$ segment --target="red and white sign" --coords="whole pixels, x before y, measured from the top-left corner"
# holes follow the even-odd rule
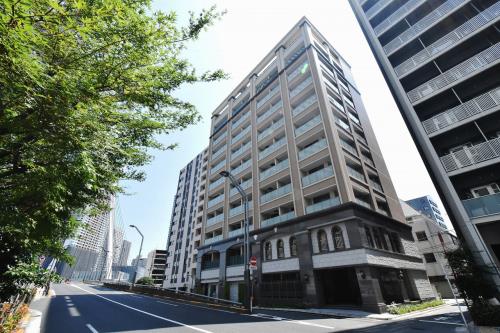
[[[254,256],[252,256],[249,261],[250,270],[251,269],[256,269],[257,267],[257,258]]]

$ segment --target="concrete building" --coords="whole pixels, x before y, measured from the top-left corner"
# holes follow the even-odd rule
[[[412,227],[412,233],[420,253],[424,258],[427,275],[436,294],[443,298],[453,298],[454,279],[453,273],[445,256],[446,251],[452,251],[457,248],[458,244],[457,237],[445,227],[421,212],[415,209],[405,202],[401,201],[402,208],[406,218],[407,223]],[[451,281],[452,286],[449,285],[447,278]]]
[[[256,301],[260,304],[281,304],[313,306],[347,304],[378,312],[384,310],[387,303],[434,297],[432,289],[425,273],[425,267],[413,241],[410,227],[406,224],[402,210],[348,64],[307,19],[303,18],[292,29],[233,91],[213,113],[208,159],[207,191],[203,205],[202,247],[198,248],[197,265],[197,287],[207,294],[237,300],[242,300],[243,276],[242,237],[244,211],[240,195],[219,172],[229,170],[245,190],[250,200],[251,253],[258,258],[258,269],[254,275]]]
[[[490,271],[489,277],[500,292],[500,157],[500,36],[498,25],[500,14],[500,1],[496,0],[379,0],[349,0],[351,5],[427,168],[444,203],[455,229],[476,255],[478,262]]]
[[[207,175],[207,157],[208,150],[205,150],[198,155],[180,171],[178,185],[173,207],[167,244],[165,279],[163,286],[166,288],[187,289],[191,290],[194,285],[194,278],[196,274],[196,267],[197,249],[200,245],[202,230],[202,221],[205,198],[205,186]]]
[[[165,276],[166,262],[166,256],[167,250],[162,250],[156,249],[149,252],[147,259],[146,267],[147,271],[147,275],[151,277],[155,286],[162,286],[164,281]]]
[[[408,200],[405,203],[410,206],[415,210],[426,216],[431,219],[436,223],[442,228],[447,229],[444,219],[438,206],[434,200],[429,196],[424,196],[422,197],[416,198]]]
[[[119,257],[117,264],[117,265],[122,266],[127,266],[130,252],[131,244],[131,242],[126,240],[123,240]]]

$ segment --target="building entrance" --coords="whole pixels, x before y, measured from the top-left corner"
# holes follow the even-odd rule
[[[319,282],[320,294],[323,298],[323,303],[326,305],[361,305],[361,300],[359,287],[354,268],[344,268],[340,269],[328,269],[315,271]]]

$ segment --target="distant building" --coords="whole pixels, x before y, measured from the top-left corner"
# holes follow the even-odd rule
[[[139,264],[137,267],[137,276],[135,277],[135,281],[136,281],[142,277],[147,276],[148,276],[147,266],[147,262],[148,258],[140,258],[139,260]],[[131,265],[133,268],[132,275],[130,280],[132,281],[134,279],[134,275],[136,271],[137,258],[134,258],[131,263]]]
[[[122,244],[122,245],[118,261],[118,265],[121,266],[126,266],[128,262],[129,255],[131,246],[131,242],[126,240],[124,240]]]
[[[453,285],[454,282],[453,273],[445,256],[445,251],[450,251],[456,249],[458,242],[456,236],[444,227],[438,222],[419,212],[403,201],[400,201],[408,224],[411,225],[414,239],[421,254],[425,262],[426,271],[432,286],[437,294],[444,298],[453,298],[453,292],[446,279],[445,275],[447,275]]]
[[[425,196],[409,200],[405,202],[417,211],[425,215],[433,220],[437,223],[443,228],[447,229],[446,225],[442,216],[441,212],[438,207],[434,200],[429,196]]]
[[[165,277],[166,257],[166,250],[160,250],[156,249],[148,253],[146,267],[148,276],[149,276],[153,279],[153,283],[157,286],[162,286]]]

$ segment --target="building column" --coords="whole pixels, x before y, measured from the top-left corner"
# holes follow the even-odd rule
[[[356,268],[356,274],[360,291],[361,302],[362,304],[362,308],[368,311],[379,313],[386,312],[387,307],[384,300],[380,286],[377,276],[377,272],[373,268],[366,266]]]
[[[295,234],[297,244],[300,273],[300,279],[303,284],[303,305],[308,306],[318,306],[319,304],[317,285],[315,278],[312,260],[312,245],[309,231],[305,231],[300,233]]]
[[[225,296],[225,292],[226,272],[226,251],[220,251],[219,254],[219,281],[217,286],[218,290],[218,298],[224,298]]]

